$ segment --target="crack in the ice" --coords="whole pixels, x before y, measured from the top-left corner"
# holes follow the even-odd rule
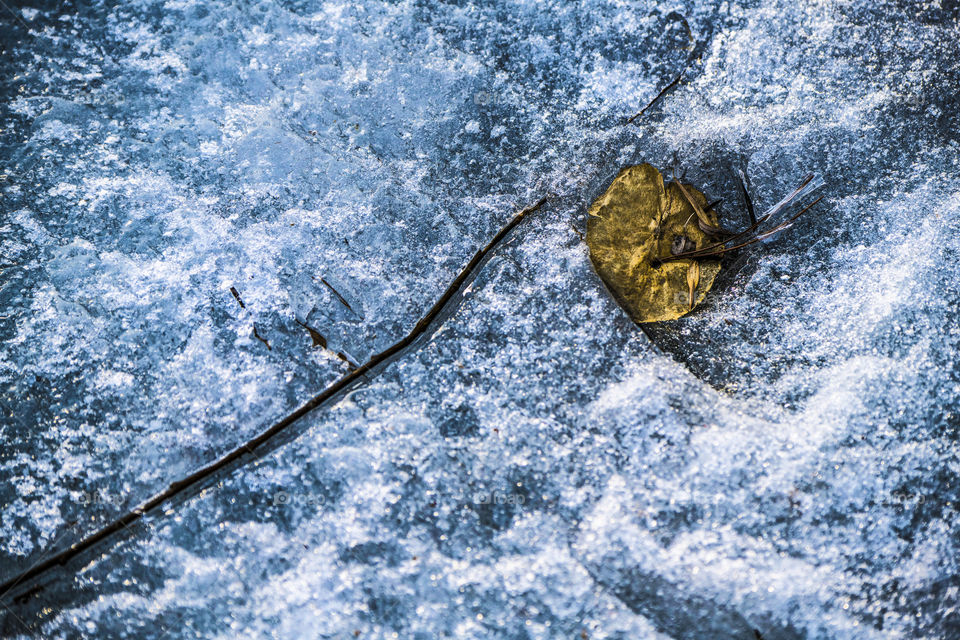
[[[201,469],[180,480],[173,482],[165,490],[64,550],[12,577],[0,585],[0,604],[18,586],[25,586],[58,565],[62,566],[99,543],[125,530],[129,530],[129,526],[174,500],[188,498],[191,492],[198,492],[206,482],[221,472],[228,473],[256,459],[267,451],[256,453],[256,449],[263,449],[302,417],[349,390],[353,385],[371,381],[374,368],[380,370],[422,338],[434,332],[428,330],[432,324],[447,317],[446,308],[483,264],[488,256],[527,215],[540,209],[548,199],[549,195],[542,197],[534,204],[522,210],[506,223],[489,243],[479,250],[443,293],[441,297],[418,322],[408,334],[382,352],[373,356],[364,364],[356,367],[327,387],[319,394],[272,426]],[[711,25],[687,58],[679,74],[652,99],[641,111],[627,120],[626,124],[631,124],[646,113],[677,85],[693,63],[702,55],[713,34]],[[323,282],[347,309],[358,315],[341,294],[328,283]],[[237,291],[231,286],[231,292],[241,307],[246,308]],[[258,334],[254,325],[253,335],[271,349],[269,343]],[[638,325],[653,346],[657,348],[650,335],[642,325]]]
[[[637,113],[626,120],[625,124],[631,124],[646,113],[650,109],[663,99],[663,97],[679,84],[683,77],[694,61],[701,57],[706,48],[707,44],[711,41],[713,33],[713,28],[710,23],[704,35],[691,52],[685,61],[680,71],[671,82],[667,84],[664,88]],[[689,32],[691,30],[682,15],[680,16]]]
[[[382,352],[373,356],[366,362],[338,379],[297,409],[273,425],[206,466],[171,484],[163,491],[62,551],[30,567],[0,584],[0,604],[8,597],[16,586],[27,586],[33,580],[57,566],[62,566],[99,543],[127,529],[133,524],[175,500],[184,499],[201,490],[209,480],[223,473],[229,473],[265,455],[267,445],[275,444],[281,434],[288,431],[293,424],[314,410],[337,398],[357,384],[372,379],[369,374],[382,371],[389,363],[419,341],[435,332],[430,328],[449,316],[451,303],[483,265],[491,252],[498,247],[526,216],[542,208],[549,196],[543,196],[537,202],[518,212],[505,224],[489,243],[480,249],[450,284],[438,300],[421,318],[409,333]],[[39,555],[47,555],[49,549]]]

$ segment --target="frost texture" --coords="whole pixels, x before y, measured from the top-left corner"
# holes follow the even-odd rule
[[[361,361],[400,338],[511,213],[552,189],[558,196],[498,249],[439,333],[333,407],[307,417],[301,436],[166,515],[139,525],[126,541],[52,579],[38,595],[3,612],[2,631],[51,637],[169,635],[173,637],[745,638],[948,638],[960,635],[960,486],[958,482],[960,207],[958,16],[956,3],[717,3],[706,5],[604,2],[394,3],[140,2],[4,14],[3,185],[0,392],[2,574],[7,578],[283,416],[347,370],[335,350]],[[827,200],[775,243],[744,255],[697,313],[643,335],[606,295],[580,241],[586,207],[623,165],[643,161],[682,171],[710,197],[725,197],[720,221],[734,227],[746,219],[732,176],[744,168],[759,208],[770,206],[811,170],[825,178]],[[676,75],[695,40],[706,45],[683,83],[634,127],[621,126]],[[316,349],[299,321],[324,334],[329,350]]]

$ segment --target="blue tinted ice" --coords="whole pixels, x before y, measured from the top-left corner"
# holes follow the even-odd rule
[[[39,581],[43,589],[5,603],[0,630],[10,636],[373,638],[951,638],[960,633],[960,461],[957,456],[960,404],[960,184],[958,7],[956,3],[644,2],[143,2],[115,6],[4,9],[0,246],[0,579],[7,579],[81,538],[280,419],[350,369],[405,336],[474,254],[518,209],[555,194],[495,251],[439,330],[339,401],[299,421],[294,438]],[[738,229],[749,224],[735,175],[744,170],[759,213],[771,207],[811,172],[823,177],[825,200],[768,245],[753,248],[729,263],[705,304],[687,318],[643,331],[628,321],[594,273],[581,235],[587,207],[622,166],[645,161],[686,178],[720,204],[722,225]],[[631,126],[623,125],[673,80],[699,45],[683,80]]]

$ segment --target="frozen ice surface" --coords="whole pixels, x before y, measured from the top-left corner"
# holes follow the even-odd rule
[[[558,195],[499,247],[440,331],[335,405],[308,416],[294,440],[87,558],[50,574],[40,591],[4,610],[2,633],[62,637],[757,638],[938,638],[960,637],[960,459],[960,326],[960,142],[960,8],[954,3],[523,2],[397,3],[137,2],[4,13],[2,276],[0,563],[4,579],[64,546],[275,421],[347,370],[336,351],[361,362],[401,337],[512,212],[551,190]],[[593,272],[581,238],[586,207],[624,164],[643,161],[683,171],[711,197],[725,197],[720,216],[729,227],[745,221],[733,176],[743,168],[759,207],[773,204],[810,170],[825,177],[827,199],[774,244],[741,256],[696,314],[643,334],[611,301]],[[683,82],[633,128],[621,126],[677,74],[695,41],[705,46]],[[326,336],[328,349],[315,348],[302,322]]]

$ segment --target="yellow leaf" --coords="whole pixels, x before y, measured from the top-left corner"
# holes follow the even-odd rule
[[[661,263],[660,258],[671,256],[671,247],[684,246],[704,247],[713,242],[696,224],[687,223],[699,217],[692,204],[697,203],[706,223],[714,227],[719,226],[714,210],[704,210],[708,200],[696,189],[687,184],[683,189],[675,182],[665,184],[659,171],[647,163],[622,169],[608,189],[590,206],[587,224],[587,243],[594,266],[612,294],[636,322],[651,322],[675,319],[684,315],[702,301],[720,269],[719,261],[712,260],[679,260]],[[697,265],[697,285],[690,287],[688,281],[692,263]]]

